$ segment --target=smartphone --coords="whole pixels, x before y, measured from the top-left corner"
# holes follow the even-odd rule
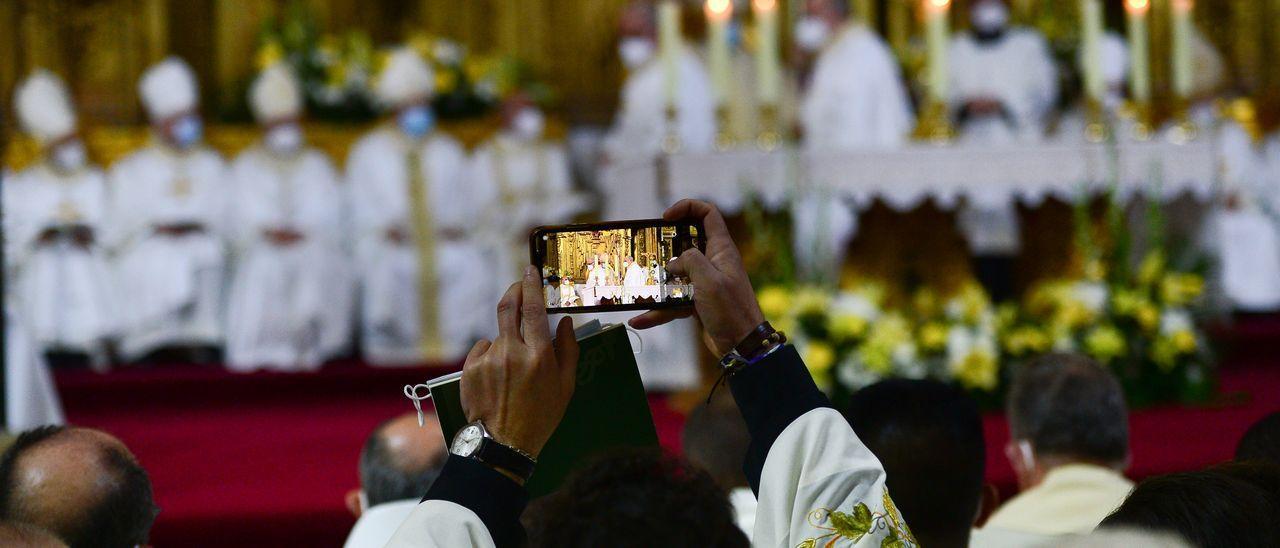
[[[671,221],[655,219],[539,227],[531,232],[530,239],[531,262],[542,271],[545,305],[550,313],[578,313],[657,309],[691,306],[694,298],[694,288],[691,280],[669,275],[665,265],[690,248],[705,249],[705,234],[700,224],[690,221]]]

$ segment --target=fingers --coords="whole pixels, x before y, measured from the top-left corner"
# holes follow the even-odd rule
[[[547,318],[543,296],[544,295],[541,278],[536,267],[529,265],[525,269],[522,285],[522,298],[520,310],[520,318],[521,332],[526,343],[535,346],[550,343],[550,337],[547,326]]]
[[[499,338],[512,337],[518,340],[522,340],[520,332],[520,309],[522,297],[522,290],[521,283],[513,283],[499,302],[497,308],[497,314],[499,333]]]
[[[666,269],[669,276],[667,277],[688,277],[688,272],[684,262],[678,257],[677,257],[670,260],[667,265]]]
[[[678,308],[676,309],[652,310],[638,316],[632,318],[628,323],[632,328],[640,330],[656,327],[670,322],[679,319],[690,317],[695,312],[690,308]]]
[[[481,339],[475,343],[467,355],[464,365],[474,363],[478,360],[488,351],[492,344],[489,340]]]
[[[693,281],[695,285],[702,284],[706,284],[711,281],[715,275],[719,272],[706,256],[699,249],[687,249],[679,258],[680,266],[688,273],[688,277]]]
[[[694,219],[701,220],[706,234],[708,247],[715,245],[727,245],[732,247],[732,238],[723,217],[717,208],[711,203],[699,200],[685,199],[676,203],[664,212],[664,219],[669,220]]]
[[[563,317],[557,327],[554,349],[558,363],[562,369],[561,373],[572,379],[576,374],[576,367],[578,362],[580,350],[574,332],[572,320],[568,317]]]

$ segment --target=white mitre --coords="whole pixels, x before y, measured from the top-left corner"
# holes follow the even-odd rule
[[[1099,44],[1102,76],[1105,82],[1111,86],[1122,85],[1128,77],[1129,67],[1129,52],[1126,42],[1117,34],[1108,32],[1103,34]]]
[[[289,66],[283,63],[276,63],[260,73],[251,86],[249,93],[249,104],[257,120],[262,123],[297,117],[302,111],[302,93],[297,80]]]
[[[152,120],[160,120],[196,108],[199,102],[198,89],[194,73],[188,64],[179,58],[171,56],[151,67],[143,75],[139,84],[139,91],[143,104]]]
[[[383,69],[374,80],[374,91],[379,103],[386,107],[393,107],[414,100],[431,97],[434,86],[433,74],[429,65],[416,51],[409,47],[402,46],[397,48],[390,53]]]
[[[76,115],[67,89],[63,81],[49,70],[37,69],[18,86],[15,95],[16,114],[24,131],[42,145],[46,144],[71,134],[76,128]]]

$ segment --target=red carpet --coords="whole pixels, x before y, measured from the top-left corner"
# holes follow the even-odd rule
[[[413,408],[401,393],[402,386],[447,372],[451,368],[386,370],[339,363],[313,375],[268,374],[234,375],[214,367],[179,366],[126,370],[100,375],[85,371],[59,372],[57,376],[70,422],[103,429],[123,439],[150,472],[161,513],[152,532],[155,546],[339,546],[354,520],[343,507],[343,493],[357,486],[356,465],[361,444],[376,423]],[[1255,419],[1280,408],[1280,364],[1264,359],[1247,360],[1237,355],[1223,373],[1224,405],[1193,409],[1169,407],[1139,411],[1132,416],[1133,460],[1130,477],[1193,469],[1228,459],[1238,438]],[[1014,491],[1013,475],[1001,451],[1008,433],[1002,416],[987,416],[988,477],[1006,497]],[[668,408],[660,395],[650,399],[663,445],[678,452],[683,417]]]

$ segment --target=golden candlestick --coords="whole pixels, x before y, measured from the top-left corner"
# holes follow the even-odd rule
[[[772,151],[779,147],[780,141],[780,134],[778,128],[778,107],[774,104],[767,103],[760,106],[760,131],[757,138],[757,146],[764,151]]]
[[[735,139],[730,130],[730,112],[728,107],[722,104],[716,108],[715,113],[717,128],[714,145],[716,150],[721,151],[731,150],[736,144]]]
[[[1140,102],[1130,101],[1122,108],[1121,113],[1122,117],[1132,121],[1130,129],[1130,135],[1133,140],[1143,142],[1151,140],[1153,133],[1153,124],[1152,120],[1153,112],[1151,104],[1146,102]]]
[[[1108,141],[1112,135],[1112,128],[1105,109],[1101,101],[1094,99],[1088,99],[1086,103],[1086,116],[1085,137],[1088,142],[1093,143],[1100,143]]]
[[[950,119],[946,102],[939,100],[930,99],[924,108],[913,133],[913,139],[938,144],[945,144],[955,139],[957,133]]]
[[[1190,103],[1187,99],[1179,98],[1175,100],[1173,117],[1175,121],[1167,136],[1169,141],[1175,144],[1185,144],[1195,140],[1199,134],[1199,128],[1191,118],[1190,113]]]
[[[668,155],[677,153],[681,148],[681,140],[677,128],[677,112],[675,107],[669,105],[665,111],[665,118],[666,132],[661,145],[662,151]]]

